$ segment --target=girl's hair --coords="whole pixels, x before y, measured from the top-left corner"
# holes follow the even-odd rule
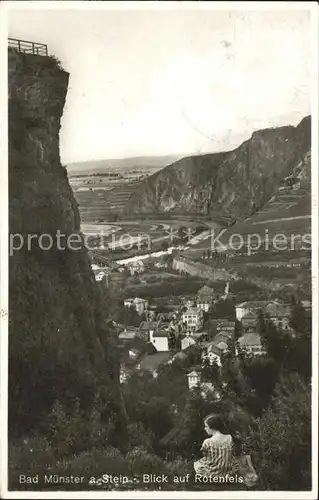
[[[225,432],[225,427],[223,421],[219,415],[215,414],[210,414],[204,419],[204,423],[207,424],[210,429],[216,430],[222,433]]]

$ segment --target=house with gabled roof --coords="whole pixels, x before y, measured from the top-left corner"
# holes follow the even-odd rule
[[[265,353],[266,352],[264,346],[262,345],[261,336],[257,333],[246,333],[238,339],[238,345],[246,351],[251,354],[256,355],[261,355]],[[236,346],[236,353],[238,356],[238,349]]]
[[[279,302],[277,301],[271,300],[268,300],[264,301],[246,301],[235,306],[236,314],[236,320],[241,321],[243,317],[249,313],[255,314],[257,317],[260,311],[264,311],[267,306],[271,304],[275,304]]]
[[[192,308],[188,308],[182,315],[182,322],[187,325],[186,326],[187,330],[197,331],[198,330],[203,327],[203,312],[201,309],[193,307]]]
[[[206,353],[203,355],[203,359],[207,359],[211,365],[215,363],[219,366],[221,366],[222,362],[221,364],[222,356],[223,352],[227,350],[227,345],[223,343],[221,343],[221,345],[210,344],[207,349]]]
[[[312,302],[308,300],[302,300],[301,303],[306,312],[312,312]]]
[[[270,304],[265,308],[264,312],[267,316],[276,326],[276,327],[280,328],[284,330],[290,330],[290,324],[289,326],[291,314],[291,304],[287,304],[273,303],[275,304]]]
[[[128,326],[130,327],[124,327],[120,332],[118,336],[119,341],[122,343],[128,342],[136,337],[138,329],[132,326]]]
[[[134,297],[136,298],[129,298],[124,300],[124,306],[127,307],[132,307],[136,310],[139,315],[142,315],[144,311],[146,311],[148,307],[148,301],[145,299],[138,297]]]
[[[161,323],[160,319],[159,321],[142,321],[140,324],[138,331],[138,336],[146,341],[150,341],[150,335],[158,330],[161,324]]]
[[[197,291],[197,307],[203,311],[206,312],[209,310],[213,303],[213,301],[216,295],[214,289],[206,285],[205,285]]]
[[[212,342],[208,342],[202,343],[203,350],[202,353],[202,360],[208,360],[210,364],[217,363],[218,366],[221,366],[222,362],[222,357],[224,353],[228,350],[228,345],[230,340],[234,339],[234,332],[230,331],[223,331],[216,335]]]
[[[154,331],[150,331],[150,335],[149,340],[154,346],[158,352],[165,352],[169,351],[169,332],[166,330],[160,329],[158,329]]]
[[[252,310],[247,312],[241,317],[242,328],[244,332],[256,331],[258,325],[259,317],[259,311],[257,310],[254,311]]]
[[[189,389],[191,389],[199,386],[201,379],[201,370],[195,369],[193,370],[187,374],[188,380],[188,385]]]
[[[222,398],[220,392],[213,383],[209,382],[204,382],[200,384],[200,390],[201,396],[205,399],[210,398],[216,400],[214,401],[218,401]]]
[[[191,333],[187,332],[186,335],[181,338],[181,350],[187,349],[190,346],[195,344],[196,342],[196,341]]]

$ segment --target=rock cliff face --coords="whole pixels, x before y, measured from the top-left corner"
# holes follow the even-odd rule
[[[306,154],[310,149],[310,117],[306,117],[297,127],[291,126],[261,130],[253,133],[251,138],[233,151],[215,154],[209,154],[184,158],[158,172],[144,181],[139,189],[135,191],[125,208],[126,213],[146,213],[171,211],[188,213],[217,214],[235,220],[241,219],[251,214],[268,200],[279,185],[281,180],[292,171],[297,164],[303,161]]]
[[[87,253],[80,235],[80,222],[78,209],[68,182],[66,170],[61,166],[59,154],[59,136],[60,122],[68,86],[68,74],[61,69],[54,58],[26,55],[9,50],[9,166],[10,232],[13,245],[11,251],[9,275],[10,296],[9,349],[9,417],[10,429],[16,436],[40,427],[56,399],[67,406],[72,406],[77,397],[84,409],[88,409],[97,391],[105,403],[113,405],[116,412],[124,418],[125,414],[117,381],[117,368],[115,350],[111,336],[106,329],[100,293],[91,270]],[[73,235],[72,249],[67,248],[67,237]],[[59,244],[56,235],[61,235]],[[31,242],[30,235],[36,235]]]

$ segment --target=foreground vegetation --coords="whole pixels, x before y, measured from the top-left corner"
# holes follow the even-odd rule
[[[10,482],[12,488],[18,488],[18,474],[39,475],[38,488],[51,489],[55,486],[43,484],[44,474],[84,476],[83,483],[64,487],[83,489],[99,488],[112,489],[158,489],[158,484],[142,483],[143,474],[166,474],[170,478],[168,483],[161,485],[162,489],[199,489],[205,487],[193,481],[192,464],[198,455],[204,435],[202,419],[208,412],[215,411],[221,413],[240,450],[251,454],[260,478],[255,489],[274,490],[306,490],[311,488],[311,325],[301,305],[294,305],[291,321],[295,337],[277,330],[267,318],[260,317],[260,329],[267,354],[256,358],[241,350],[240,356],[234,357],[234,345],[230,345],[220,371],[210,370],[205,372],[205,379],[217,385],[221,393],[221,400],[217,402],[211,397],[203,398],[198,390],[188,391],[186,375],[190,367],[200,363],[200,349],[194,349],[187,358],[161,367],[155,380],[149,372],[135,372],[121,388],[128,414],[127,441],[119,447],[117,439],[117,419],[111,408],[106,409],[99,404],[99,394],[90,416],[85,413],[77,400],[71,401],[68,410],[56,400],[49,417],[34,434],[15,441],[10,447]],[[93,484],[93,478],[101,478],[103,474],[128,476],[131,482],[116,486],[110,483]],[[174,476],[185,476],[188,472],[190,476],[188,484],[174,482]]]

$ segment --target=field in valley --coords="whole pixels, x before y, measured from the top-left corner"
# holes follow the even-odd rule
[[[231,269],[250,279],[265,280],[274,279],[283,286],[287,283],[305,281],[308,277],[311,258],[309,244],[307,250],[301,250],[297,237],[311,232],[311,199],[306,185],[296,190],[288,189],[281,190],[253,215],[245,220],[227,227],[228,222],[225,218],[221,219],[217,213],[210,216],[202,216],[198,214],[157,213],[138,215],[123,214],[124,207],[132,193],[139,187],[140,182],[137,176],[132,181],[132,175],[127,176],[120,174],[107,174],[70,176],[70,182],[79,206],[83,233],[90,236],[98,235],[94,243],[97,254],[115,260],[120,260],[139,254],[162,250],[172,244],[172,240],[178,233],[178,229],[182,226],[192,231],[200,227],[202,232],[206,231],[209,237],[191,245],[184,241],[186,249],[181,253],[192,260],[203,262],[209,266]],[[168,292],[167,288],[168,280],[164,283],[149,283],[145,282],[139,284],[127,283],[129,293],[162,295]],[[225,231],[219,239],[225,245],[232,241],[234,246],[226,252],[228,258],[223,260],[213,258],[203,260],[204,252],[212,248],[215,239],[224,227]],[[265,248],[266,237],[271,242],[276,233],[285,235],[291,247],[291,237],[295,238],[292,249],[274,252],[271,243],[269,249]],[[256,234],[251,240],[253,248],[259,236],[261,243],[261,248],[249,252],[245,245],[240,249],[233,249],[242,237],[245,242],[248,236]],[[176,279],[171,285],[173,294],[181,293],[184,285]],[[112,251],[101,249],[101,241],[106,246],[112,247]],[[193,283],[190,289],[194,290],[198,286]]]
[[[131,182],[131,177],[121,179],[100,175],[84,175],[70,176],[70,181],[80,212],[82,233],[92,236],[98,235],[91,247],[101,247],[102,241],[105,247],[110,246],[117,251],[113,258],[124,258],[135,254],[135,250],[130,250],[129,246],[135,244],[139,250],[143,245],[153,251],[163,249],[163,243],[170,246],[177,235],[178,229],[182,226],[190,230],[190,235],[194,234],[195,229],[200,227],[209,231],[212,227],[219,228],[223,221],[219,220],[216,213],[216,221],[198,214],[146,214],[138,216],[123,215],[124,206],[131,195],[139,185],[138,180]],[[118,252],[120,247],[122,251]]]
[[[71,177],[70,183],[74,191],[75,197],[79,205],[81,221],[85,223],[96,223],[116,220],[131,195],[138,186],[138,182],[111,181],[106,178],[91,178],[95,181],[89,186],[77,186],[79,180],[73,181]]]

